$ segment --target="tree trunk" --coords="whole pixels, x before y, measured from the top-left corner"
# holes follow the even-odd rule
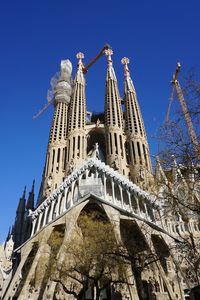
[[[101,291],[98,286],[98,284],[97,282],[95,286],[94,284],[94,300],[100,300],[100,291]]]
[[[136,286],[138,294],[139,299],[141,300],[145,300],[145,296],[144,289],[141,276],[141,272],[140,268],[136,267],[137,266],[132,266],[133,272],[135,278]]]
[[[94,300],[98,300],[97,295],[97,289],[95,285],[94,287]]]

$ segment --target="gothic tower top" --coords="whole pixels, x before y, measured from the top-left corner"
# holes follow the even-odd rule
[[[152,172],[150,156],[148,144],[144,124],[136,94],[136,92],[131,78],[129,68],[128,69],[129,59],[124,57],[121,61],[124,66],[124,92],[125,114],[125,131],[127,139],[128,160],[131,178],[134,182],[145,189],[150,186],[152,179]]]
[[[130,76],[130,72],[128,68],[129,58],[123,58],[122,62],[124,66],[124,100],[125,108],[123,112],[122,99],[119,92],[117,79],[113,65],[112,57],[113,53],[112,49],[108,47],[102,51],[107,57],[106,85],[105,90],[105,109],[102,113],[95,115],[90,114],[90,119],[86,119],[86,84],[84,72],[85,67],[83,63],[84,55],[81,51],[75,56],[78,60],[77,71],[74,80],[71,79],[72,65],[68,59],[61,62],[60,75],[56,86],[54,95],[55,99],[55,111],[51,129],[40,195],[42,195],[38,204],[46,198],[70,173],[91,156],[94,148],[98,149],[99,157],[107,164],[146,190],[151,172],[151,164],[147,139],[143,121],[134,86]]]

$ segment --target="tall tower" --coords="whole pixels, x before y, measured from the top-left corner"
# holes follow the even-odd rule
[[[72,66],[70,60],[62,60],[61,63],[60,77],[54,91],[55,95],[54,102],[55,107],[54,116],[51,128],[50,133],[47,150],[45,166],[43,174],[43,178],[39,196],[38,203],[39,205],[63,180],[65,175],[66,167],[66,154],[67,150],[66,146],[67,132],[68,106],[69,106],[72,89],[71,84],[71,78]]]
[[[124,145],[125,143],[123,132],[123,117],[121,105],[121,100],[118,89],[117,81],[114,69],[112,64],[112,60],[111,56],[113,53],[111,49],[105,50],[107,57],[107,65],[108,63],[107,72],[106,82],[105,105],[105,122],[106,142],[107,146],[106,153],[107,158],[106,160],[109,165],[120,172],[122,175],[127,175],[127,173],[125,147]]]
[[[34,209],[34,192],[35,184],[35,180],[33,180],[33,182],[31,192],[29,192],[29,196],[26,204],[26,210],[28,211],[29,209],[33,211]]]
[[[86,154],[87,144],[85,127],[86,125],[86,108],[85,85],[85,80],[83,72],[83,64],[82,60],[84,57],[83,53],[79,52],[76,56],[78,60],[78,69],[75,77],[72,97],[70,105],[69,114],[68,132],[67,151],[67,156],[68,166],[66,171],[66,175],[67,175],[86,158],[87,152]]]
[[[23,231],[23,241],[25,241],[29,238],[31,233],[32,225],[30,218],[28,217],[30,212],[33,211],[34,211],[34,196],[35,180],[33,182],[31,192],[30,190],[29,194],[25,207],[25,216],[23,226],[24,230]]]
[[[25,214],[26,198],[25,200],[26,192],[26,188],[25,186],[24,191],[22,196],[19,200],[18,206],[16,212],[15,224],[14,225],[12,230],[12,234],[14,237],[15,248],[16,248],[23,242],[24,232],[24,222]]]
[[[152,179],[152,170],[148,144],[145,129],[144,124],[140,110],[134,86],[130,76],[129,68],[128,70],[129,59],[125,57],[121,61],[124,66],[124,74],[125,78],[124,83],[124,91],[125,113],[125,130],[127,141],[128,160],[131,177],[134,183],[139,185],[146,189]]]

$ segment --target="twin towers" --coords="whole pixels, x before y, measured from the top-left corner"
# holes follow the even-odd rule
[[[87,116],[86,105],[84,65],[82,60],[84,57],[83,53],[78,53],[76,56],[78,60],[78,66],[74,81],[71,77],[72,69],[71,61],[67,60],[61,61],[60,75],[54,90],[54,102],[55,110],[49,137],[44,172],[37,205],[50,195],[53,190],[57,188],[70,173],[82,164],[91,156],[95,156],[142,188],[148,189],[152,181],[152,170],[148,144],[144,125],[134,86],[131,78],[128,66],[129,62],[129,58],[123,58],[121,61],[124,66],[124,109],[122,109],[122,100],[119,93],[117,80],[113,64],[112,57],[113,51],[107,48],[104,52],[107,57],[107,68],[104,112],[93,116],[88,120]]]

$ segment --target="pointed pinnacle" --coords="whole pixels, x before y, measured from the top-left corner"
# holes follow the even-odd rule
[[[80,53],[77,53],[76,57],[78,60],[78,70],[83,71],[84,66],[82,60],[84,58],[84,54],[82,52],[78,52]]]
[[[112,49],[106,49],[105,52],[104,52],[107,57],[107,59],[108,65],[112,64],[112,60],[111,55],[112,57],[113,53]]]
[[[158,155],[157,154],[155,158],[158,165],[159,163],[160,165],[160,159]]]
[[[22,198],[25,199],[26,193],[26,187],[25,185],[23,193]]]
[[[174,166],[177,166],[177,163],[175,155],[171,155],[171,157],[173,161]]]
[[[7,242],[9,240],[11,233],[11,227],[9,227],[9,228],[6,240]]]
[[[76,55],[76,58],[80,60],[84,58],[84,54],[82,52],[78,52]]]
[[[84,58],[84,54],[82,52],[78,52],[80,53],[77,53],[76,57],[78,60],[78,68],[79,70],[83,70],[84,65],[83,64],[82,59]]]
[[[35,183],[35,179],[34,179],[32,184],[32,188],[31,192],[34,192]]]
[[[130,74],[128,67],[128,65],[130,62],[130,60],[126,57],[125,57],[121,59],[121,62],[124,66],[124,75],[127,76]]]

